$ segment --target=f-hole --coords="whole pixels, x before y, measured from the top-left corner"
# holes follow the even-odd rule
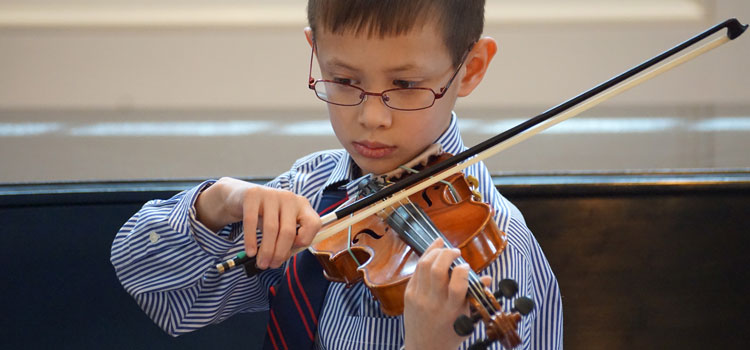
[[[372,230],[370,229],[364,229],[355,234],[351,242],[355,244],[359,242],[359,238],[358,238],[361,234],[365,234],[370,236],[374,239],[379,239],[383,237],[383,235],[379,235]]]
[[[424,190],[422,193],[422,197],[425,202],[426,202],[428,207],[431,207],[433,204],[432,200],[429,197],[427,193],[427,190]]]

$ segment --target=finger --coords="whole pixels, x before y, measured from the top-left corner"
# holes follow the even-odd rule
[[[490,276],[481,276],[480,278],[481,282],[486,286],[484,287],[491,287],[492,283],[492,277]]]
[[[278,235],[279,225],[279,205],[278,200],[272,196],[269,198],[264,198],[261,206],[263,229],[262,228],[263,239],[259,250],[257,264],[260,269],[266,269],[270,264],[274,256],[274,252]]]
[[[447,304],[449,308],[457,309],[465,307],[466,301],[466,297],[468,289],[468,277],[470,268],[468,264],[462,264],[455,267],[454,268],[450,277],[450,281],[448,285],[448,289]]]
[[[422,255],[428,254],[431,251],[442,248],[445,246],[443,241],[442,238],[438,238],[430,244],[430,245],[424,252]]]
[[[297,211],[295,207],[286,201],[284,203],[280,203],[279,230],[278,236],[276,241],[276,245],[273,258],[270,265],[271,267],[276,268],[286,261],[291,254],[291,248],[297,233],[296,224]]]
[[[250,191],[247,191],[243,200],[243,210],[242,212],[243,230],[245,251],[247,255],[251,257],[257,255],[257,226],[258,220],[259,202],[257,197],[251,196]]]
[[[432,243],[419,259],[413,275],[411,279],[415,281],[415,287],[422,288],[429,288],[431,285],[431,269],[435,260],[441,252],[443,244],[442,239],[438,238],[435,242]]]
[[[442,296],[442,292],[448,284],[450,276],[451,266],[455,259],[460,255],[460,251],[454,248],[452,249],[441,249],[439,253],[432,264],[430,271],[431,276],[430,281],[432,286],[432,290],[436,292],[437,296]]]
[[[320,231],[322,224],[321,218],[315,211],[305,197],[302,200],[302,205],[304,209],[300,211],[298,218],[300,226],[297,231],[297,235],[293,247],[306,247],[311,244],[316,234]]]

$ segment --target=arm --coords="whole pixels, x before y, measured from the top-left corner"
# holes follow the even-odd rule
[[[158,325],[171,335],[178,335],[224,319],[237,312],[263,310],[267,308],[267,288],[280,278],[281,269],[270,270],[250,279],[239,270],[219,276],[213,267],[216,263],[232,256],[247,246],[242,237],[242,223],[228,224],[235,218],[226,213],[234,208],[221,204],[227,201],[220,199],[207,207],[212,209],[221,208],[213,213],[196,210],[202,206],[196,203],[205,193],[237,193],[230,189],[242,186],[247,188],[260,187],[232,179],[223,179],[216,183],[206,182],[197,187],[179,194],[169,200],[149,202],[124,225],[113,242],[111,260],[120,281],[141,307]],[[283,176],[273,181],[270,185],[283,189],[290,180]],[[268,188],[267,193],[277,194],[284,191]],[[275,261],[270,263],[272,267],[278,267],[283,263]],[[217,229],[219,220],[227,220],[222,227]],[[273,249],[278,244],[266,244]],[[270,211],[266,205],[266,218]],[[245,191],[249,194],[258,194],[252,191]],[[266,241],[275,242],[266,236]],[[257,243],[253,234],[252,242]],[[257,220],[257,211],[253,219]]]

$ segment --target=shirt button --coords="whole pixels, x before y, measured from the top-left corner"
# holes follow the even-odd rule
[[[159,234],[158,234],[155,232],[151,232],[149,236],[151,243],[156,243],[160,238]]]

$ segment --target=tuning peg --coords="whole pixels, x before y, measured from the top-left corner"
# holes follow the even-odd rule
[[[467,336],[473,333],[474,329],[474,324],[481,319],[481,315],[477,313],[472,313],[471,317],[464,315],[459,316],[454,322],[454,330],[458,336]]]
[[[495,293],[496,298],[499,298],[501,295],[507,298],[512,298],[518,291],[518,284],[514,280],[510,279],[502,279],[498,284],[498,289]]]
[[[486,339],[485,340],[481,340],[476,342],[469,347],[468,350],[483,350],[488,348],[493,342],[492,340]]]
[[[534,301],[530,298],[526,297],[520,297],[515,300],[514,305],[512,311],[516,311],[525,316],[529,314],[533,309],[535,305]]]

